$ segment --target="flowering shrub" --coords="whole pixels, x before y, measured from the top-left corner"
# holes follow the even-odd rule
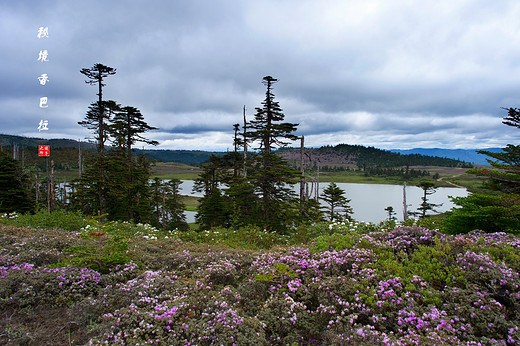
[[[104,227],[84,227],[82,232],[53,230],[45,231],[0,225],[0,313],[10,318],[0,319],[0,343],[20,344],[38,340],[52,344],[111,344],[254,345],[371,344],[400,345],[420,344],[511,345],[520,344],[520,240],[515,235],[474,233],[452,236],[418,226],[398,226],[391,229],[353,222],[311,225],[307,237],[303,228],[289,236],[277,236],[256,228],[217,229],[206,232],[175,232],[166,235],[145,225],[110,223]],[[88,262],[109,249],[110,238],[128,245],[121,253],[126,257],[125,263],[113,263],[97,270]],[[56,317],[46,322],[45,314],[51,311]],[[72,248],[84,249],[75,253],[67,250]],[[90,255],[81,256],[80,251],[88,251]]]
[[[97,286],[101,279],[100,273],[86,268],[65,267],[63,268],[37,268],[33,264],[23,263],[14,265],[0,267],[0,300],[2,308],[15,305],[20,307],[35,306],[40,304],[63,305],[67,305],[93,295],[97,292]]]
[[[5,222],[9,220],[13,220],[18,218],[21,215],[16,212],[11,212],[13,213],[1,213],[0,216],[0,221],[4,221]]]
[[[117,285],[116,290],[128,293],[129,301],[124,304],[118,304],[112,312],[106,313],[101,317],[100,336],[90,340],[90,344],[108,343],[117,345],[136,344],[209,344],[233,343],[237,345],[253,343],[261,345],[264,335],[262,325],[257,319],[240,314],[236,307],[241,298],[231,287],[219,288],[203,281],[194,281],[184,282],[171,273],[147,271],[139,277],[124,284]]]

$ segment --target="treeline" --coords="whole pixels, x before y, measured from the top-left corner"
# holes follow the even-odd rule
[[[329,166],[325,165],[320,167],[320,171],[325,172],[340,172],[338,171],[353,172],[360,173],[366,176],[396,176],[406,178],[412,178],[427,177],[431,176],[430,172],[425,170],[416,169],[407,167],[403,168],[393,168],[371,167],[364,169],[353,168],[345,167]],[[437,173],[433,175],[433,179],[439,178],[439,174]]]
[[[44,183],[39,178],[37,169],[35,179],[27,169],[22,168],[21,162],[2,152],[0,159],[0,212],[20,211],[25,212],[45,208],[50,211],[60,209],[79,210],[88,215],[98,215],[101,223],[107,220],[132,221],[136,223],[148,223],[164,229],[188,229],[183,212],[184,208],[179,197],[179,181],[150,180],[150,160],[143,155],[136,155],[135,142],[142,142],[154,145],[158,143],[142,137],[144,133],[155,128],[147,124],[139,109],[129,106],[123,106],[112,100],[103,100],[102,91],[105,79],[115,73],[115,69],[97,63],[92,68],[80,70],[89,79],[88,83],[99,87],[98,101],[90,104],[84,120],[78,123],[90,130],[96,143],[96,149],[80,171],[80,177],[66,186],[60,186],[55,182],[53,160],[45,160],[47,165],[51,161],[50,171],[46,169]],[[262,82],[267,86],[266,97],[251,121],[246,122],[244,113],[244,130],[241,136],[238,132],[239,125],[235,124],[234,151],[221,156],[211,155],[195,185],[195,189],[203,193],[196,219],[201,227],[256,225],[271,231],[285,232],[300,224],[313,222],[323,219],[317,197],[311,199],[309,193],[297,195],[290,186],[302,180],[301,173],[290,167],[287,162],[275,154],[275,149],[299,138],[295,133],[297,124],[283,122],[284,115],[272,92],[276,78],[265,76]],[[343,200],[337,201],[335,195],[329,218],[337,218],[341,210],[348,214]]]

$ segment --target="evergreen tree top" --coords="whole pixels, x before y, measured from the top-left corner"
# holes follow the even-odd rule
[[[100,83],[103,78],[116,73],[116,69],[107,66],[100,63],[96,63],[93,67],[89,68],[84,68],[79,71],[83,74],[88,78],[92,80],[89,81],[84,81],[88,84]],[[103,83],[101,86],[105,86]]]
[[[292,134],[296,129],[299,124],[287,123],[280,123],[284,120],[285,116],[278,102],[274,100],[274,95],[272,92],[272,85],[279,80],[269,76],[265,76],[262,83],[267,86],[265,99],[262,103],[262,107],[257,107],[255,117],[247,126],[253,130],[247,134],[253,140],[257,140],[261,143],[259,149],[269,152],[276,146],[284,146],[288,144],[283,139],[294,140],[298,139],[297,135]]]
[[[270,76],[266,76],[264,77],[263,78],[263,82],[261,82],[269,88],[267,89],[269,89],[271,85],[279,81],[276,79]]]

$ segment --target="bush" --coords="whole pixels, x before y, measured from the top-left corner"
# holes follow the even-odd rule
[[[39,268],[27,263],[23,263],[0,268],[0,278],[2,283],[0,286],[0,310],[4,310],[8,307],[15,306],[22,308],[29,306],[47,305],[66,306],[90,296],[96,294],[101,275],[97,272],[86,268],[77,268],[69,266],[62,268]]]
[[[213,228],[209,230],[200,231],[174,231],[169,234],[175,236],[184,241],[188,241],[196,243],[204,243],[217,245],[225,245],[234,248],[250,249],[254,250],[259,249],[269,249],[276,245],[283,245],[287,243],[287,237],[276,232],[270,232],[262,229],[256,226],[245,226],[237,229],[233,228]]]
[[[14,214],[18,216],[9,215],[5,214],[0,217],[0,223],[22,227],[31,227],[46,230],[55,228],[72,231],[77,231],[86,226],[89,222],[82,214],[81,212],[60,210],[57,210],[50,213],[46,210],[40,209],[34,214],[27,213],[22,215]]]
[[[452,199],[455,204],[461,207],[454,209],[446,214],[446,219],[444,222],[444,228],[447,234],[454,234],[467,233],[474,230],[481,230],[487,233],[502,232],[520,233],[520,195],[507,195],[499,196],[480,194],[473,194],[466,197],[458,197]]]

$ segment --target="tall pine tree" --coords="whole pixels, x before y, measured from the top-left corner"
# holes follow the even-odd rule
[[[98,84],[98,100],[96,105],[91,105],[84,121],[78,123],[79,124],[97,132],[97,157],[93,168],[98,172],[97,183],[97,200],[99,207],[99,211],[103,216],[106,212],[106,173],[105,150],[105,143],[108,137],[106,121],[110,118],[111,107],[107,108],[108,104],[103,102],[103,88],[105,85],[103,82],[105,78],[116,73],[116,69],[97,63],[93,67],[80,69],[80,72],[90,80],[84,81],[88,84],[93,85]],[[110,106],[114,106],[112,103]]]
[[[436,212],[435,208],[441,206],[441,204],[434,204],[428,201],[428,196],[434,194],[436,190],[436,187],[434,183],[427,181],[421,181],[417,186],[423,189],[423,194],[421,206],[417,208],[417,214],[423,219],[425,218],[428,211]]]
[[[279,104],[274,97],[273,86],[278,80],[270,76],[263,77],[263,83],[266,87],[266,96],[261,107],[256,108],[256,113],[253,120],[248,124],[248,137],[259,144],[259,151],[254,159],[253,168],[248,176],[253,184],[259,188],[260,203],[263,225],[267,229],[283,232],[292,224],[297,223],[298,209],[297,205],[299,201],[289,185],[297,182],[299,178],[298,171],[293,169],[281,158],[274,154],[273,150],[278,147],[282,147],[288,144],[287,140],[291,141],[299,138],[292,133],[296,130],[298,124],[283,122],[285,116]]]

